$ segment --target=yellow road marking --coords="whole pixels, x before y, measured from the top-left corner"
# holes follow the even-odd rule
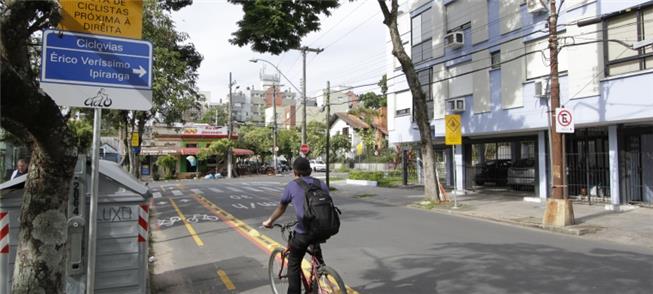
[[[207,205],[214,214],[218,214],[220,217],[225,219],[233,224],[233,228],[250,237],[249,239],[257,243],[263,248],[267,248],[268,254],[278,247],[286,248],[279,243],[243,222],[219,207],[202,195],[196,194],[194,195],[197,200]],[[306,276],[310,276],[310,272],[311,266],[310,262],[304,259],[301,266]],[[358,294],[358,292],[346,285],[345,286],[348,294]],[[335,281],[330,277],[331,282],[335,284]]]
[[[235,290],[236,288],[234,284],[223,270],[217,270],[217,273],[219,277],[222,281],[228,290]]]
[[[187,229],[191,236],[194,240],[198,247],[202,247],[204,246],[204,242],[202,241],[197,233],[191,224],[187,221],[185,216],[181,211],[172,198],[169,198],[171,204],[174,208]]]

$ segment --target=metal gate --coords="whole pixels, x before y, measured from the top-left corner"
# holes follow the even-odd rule
[[[588,196],[606,199],[610,198],[609,146],[607,128],[588,128],[577,130],[574,135],[568,135],[565,140],[566,156],[566,167],[567,193],[571,196]]]

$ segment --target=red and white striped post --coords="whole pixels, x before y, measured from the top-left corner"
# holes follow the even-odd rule
[[[9,270],[9,228],[10,220],[8,212],[4,211],[0,211],[0,294],[9,294],[9,279],[10,275]]]
[[[148,262],[148,244],[149,216],[149,205],[146,203],[141,203],[139,206],[138,233],[138,241],[139,255],[141,262],[140,266],[141,270],[140,282],[143,288],[141,293],[146,293],[146,289],[148,284],[147,279],[149,273]]]

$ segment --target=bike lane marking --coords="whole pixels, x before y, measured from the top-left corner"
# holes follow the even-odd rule
[[[197,233],[193,226],[187,221],[186,217],[181,211],[177,205],[172,198],[169,198],[170,203],[174,208],[179,216],[181,220],[184,224],[186,228],[197,245],[199,247],[203,247],[204,243]]]
[[[208,199],[201,195],[195,194],[195,200],[204,207],[219,218],[226,224],[237,232],[246,239],[248,240],[258,247],[265,253],[269,255],[275,249],[279,247],[286,248],[286,247],[258,231],[218,206]],[[306,276],[310,276],[311,263],[305,259],[302,262],[302,268]],[[358,292],[345,284],[348,294],[358,294]]]

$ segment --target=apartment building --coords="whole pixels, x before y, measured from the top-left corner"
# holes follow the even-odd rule
[[[484,162],[503,159],[515,162],[526,160],[533,162],[533,193],[543,199],[549,194],[549,93],[548,8],[536,0],[459,0],[437,1],[407,1],[400,9],[399,27],[406,50],[411,56],[427,99],[427,105],[439,161],[444,162],[446,183],[460,190],[476,188],[475,177]],[[560,13],[558,30],[560,46],[559,61],[561,105],[573,113],[575,133],[565,135],[565,182],[569,196],[590,195],[604,201],[612,208],[627,203],[653,203],[653,104],[647,89],[653,82],[653,51],[651,47],[633,50],[632,45],[653,38],[653,1],[620,1],[566,0],[559,9]],[[415,143],[419,141],[419,132],[413,120],[413,107],[424,107],[414,104],[397,61],[388,53],[389,96],[388,101],[389,143]],[[461,114],[463,143],[453,148],[444,144],[445,125],[443,116],[454,113]],[[595,24],[578,26],[577,21],[598,18]]]

